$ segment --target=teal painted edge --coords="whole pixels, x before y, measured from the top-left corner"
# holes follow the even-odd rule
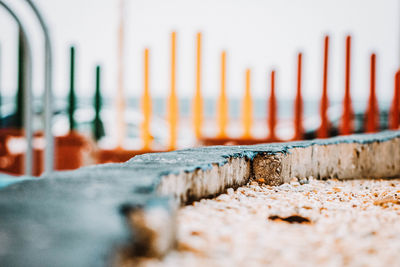
[[[4,174],[0,174],[0,189],[16,183],[22,182],[23,181],[35,179],[34,177],[26,176],[20,176],[18,177]]]

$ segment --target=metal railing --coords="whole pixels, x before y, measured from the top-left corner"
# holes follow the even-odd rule
[[[53,74],[52,69],[52,63],[53,59],[51,42],[48,28],[41,14],[35,4],[30,0],[22,0],[26,2],[39,22],[44,36],[44,48],[45,54],[44,63],[45,69],[44,76],[44,110],[45,140],[46,138],[44,169],[45,173],[53,172],[54,166],[54,140],[52,132],[52,121],[53,109],[52,102],[53,98],[52,91]],[[26,29],[15,11],[6,3],[2,0],[0,0],[0,4],[12,17],[16,22],[21,32],[22,41],[23,45],[22,49],[25,51],[23,60],[26,62],[25,68],[25,72],[27,76],[26,83],[26,89],[24,95],[24,116],[23,123],[27,143],[27,147],[25,155],[25,175],[32,175],[33,151],[32,137],[33,133],[32,121],[33,115],[33,97],[31,85],[32,85],[32,60],[31,45],[29,42]]]

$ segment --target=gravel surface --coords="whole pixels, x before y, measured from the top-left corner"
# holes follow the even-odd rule
[[[400,179],[382,180],[354,180],[342,181],[334,180],[322,181],[311,178],[301,180],[293,179],[290,184],[275,186],[260,185],[254,181],[236,190],[231,189],[214,199],[205,199],[180,209],[178,215],[178,240],[177,249],[161,260],[153,259],[136,261],[127,265],[152,266],[321,266],[400,266]]]

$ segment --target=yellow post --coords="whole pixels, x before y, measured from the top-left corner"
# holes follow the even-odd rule
[[[243,99],[242,122],[244,131],[243,134],[243,138],[251,138],[252,118],[252,109],[253,109],[252,105],[252,101],[250,87],[250,69],[246,69],[246,81],[245,94]]]
[[[141,136],[143,144],[142,150],[150,150],[151,148],[152,138],[150,129],[151,121],[152,106],[149,85],[149,49],[146,48],[144,51],[144,89],[141,102],[141,105],[143,117],[143,121],[141,127]]]
[[[227,137],[227,133],[226,129],[228,124],[228,101],[226,93],[226,53],[224,50],[221,54],[221,82],[220,93],[218,101],[217,108],[218,133],[218,137],[221,138],[225,138]]]
[[[118,35],[118,82],[116,104],[116,109],[117,117],[116,115],[117,131],[117,148],[122,149],[125,138],[126,127],[125,122],[125,110],[124,87],[124,61],[123,63],[124,55],[124,0],[120,0],[120,19]]]
[[[176,32],[172,32],[171,37],[171,81],[170,94],[168,100],[168,119],[170,130],[169,150],[175,150],[177,145],[177,137],[178,131],[177,133],[178,115],[178,101],[176,93]]]
[[[203,101],[201,91],[201,41],[202,36],[200,32],[198,34],[197,32],[196,52],[197,50],[196,57],[196,88],[194,97],[193,102],[193,120],[194,132],[197,139],[201,138],[202,133],[201,132],[203,120]]]

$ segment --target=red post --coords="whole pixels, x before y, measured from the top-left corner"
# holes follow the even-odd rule
[[[389,128],[393,130],[399,128],[400,124],[400,70],[398,70],[395,75],[394,93],[392,105],[390,110],[390,114],[389,119],[390,119],[389,124]]]
[[[268,121],[269,131],[269,138],[268,136],[269,141],[275,141],[277,140],[275,132],[277,118],[276,117],[276,112],[277,106],[275,92],[275,72],[273,69],[271,72],[271,86],[270,90],[269,107],[269,117]]]
[[[341,135],[346,135],[350,134],[354,131],[353,127],[353,114],[351,97],[350,90],[350,80],[351,58],[351,36],[347,36],[346,41],[346,49],[345,82],[345,93],[343,101],[343,111],[342,118],[339,131]]]
[[[324,55],[323,76],[323,87],[320,106],[320,112],[321,124],[319,129],[317,133],[318,138],[325,138],[329,137],[329,122],[327,114],[329,102],[328,97],[327,89],[328,67],[328,58],[329,40],[329,36],[325,36],[324,43]]]
[[[294,129],[295,133],[294,136],[294,140],[301,140],[303,137],[302,112],[303,112],[302,108],[303,104],[302,102],[301,87],[301,82],[302,62],[302,53],[299,53],[298,56],[297,78],[297,92],[295,101],[294,106],[295,104],[294,125]]]
[[[379,111],[378,104],[376,96],[376,55],[372,53],[371,57],[370,70],[370,93],[368,107],[365,116],[365,132],[369,133],[378,131],[379,129]]]

